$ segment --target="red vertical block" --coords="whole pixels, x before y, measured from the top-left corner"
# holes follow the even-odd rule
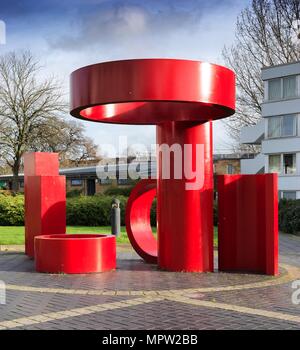
[[[59,175],[59,165],[58,154],[56,153],[36,152],[31,153],[24,153],[24,176],[55,176]]]
[[[278,179],[276,174],[261,174],[257,175],[223,175],[218,177],[219,235],[218,250],[219,270],[228,271],[242,271],[262,273],[270,275],[274,275],[278,274],[278,198],[277,185]]]
[[[170,179],[163,178],[164,163],[160,153],[158,159],[158,179],[157,202],[158,228],[158,264],[160,268],[171,271],[204,272],[213,272],[213,175],[212,152],[212,123],[208,122],[203,124],[171,122],[157,126],[157,144],[171,146],[175,144],[180,145],[183,151],[188,144],[193,148],[187,148],[188,152],[183,152],[182,173],[182,179],[177,178],[172,170],[170,174]],[[186,186],[192,182],[186,177],[184,165],[188,165],[199,176],[199,186],[189,190]],[[196,156],[196,145],[203,146],[203,155],[200,149],[200,160]],[[170,169],[174,169],[174,156],[170,163]]]
[[[66,191],[65,176],[58,176],[58,154],[52,153],[27,153],[24,157],[25,201],[25,253],[30,257],[34,257],[34,237],[40,235],[61,234],[65,234],[66,230]]]

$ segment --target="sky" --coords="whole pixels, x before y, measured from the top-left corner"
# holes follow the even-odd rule
[[[221,53],[224,45],[231,45],[234,40],[234,33],[237,16],[248,4],[250,0],[91,0],[0,0],[0,19],[6,23],[6,45],[0,45],[0,54],[17,50],[30,50],[43,67],[40,78],[55,76],[60,79],[65,93],[65,99],[69,100],[69,76],[72,71],[83,66],[95,63],[119,59],[142,58],[174,58],[200,60],[224,65]],[[142,143],[155,144],[155,126],[124,126],[95,123],[83,121],[87,133],[98,145],[112,143],[117,146],[118,136],[128,135],[128,144]],[[214,125],[214,150],[219,153],[230,149],[231,140],[227,135],[222,121],[216,121]]]

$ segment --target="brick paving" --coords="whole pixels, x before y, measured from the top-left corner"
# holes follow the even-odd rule
[[[292,281],[300,278],[300,238],[289,235],[280,235],[280,251],[281,275],[275,278],[267,276],[251,274],[207,273],[203,274],[191,273],[172,273],[158,270],[155,265],[144,264],[133,251],[121,249],[118,255],[118,267],[116,271],[99,274],[81,275],[54,275],[35,273],[34,262],[20,252],[0,252],[0,279],[7,284],[7,296],[6,305],[0,305],[0,329],[165,329],[300,329],[300,305],[294,305],[291,300],[293,290],[291,286]]]

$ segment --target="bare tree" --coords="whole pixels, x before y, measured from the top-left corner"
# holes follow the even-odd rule
[[[223,51],[223,57],[227,66],[231,68],[235,71],[237,79],[237,109],[235,115],[226,121],[227,130],[229,134],[234,140],[239,142],[240,131],[242,127],[250,125],[255,125],[261,117],[261,104],[263,100],[264,87],[261,78],[261,68],[267,66],[288,63],[300,60],[300,42],[299,38],[300,30],[300,0],[252,0],[252,4],[243,10],[237,20],[235,39],[234,44],[230,47],[225,47]]]
[[[47,122],[35,130],[35,136],[32,144],[31,145],[31,149],[35,151],[54,152],[59,153],[61,166],[77,166],[87,161],[91,161],[96,164],[100,161],[100,157],[98,153],[98,146],[88,137],[84,133],[84,128],[81,123],[74,121],[69,121],[56,117],[52,117],[47,120]]]
[[[20,168],[22,156],[30,147],[34,139],[35,130],[45,123],[46,123],[48,118],[59,114],[65,110],[66,105],[62,100],[60,88],[55,79],[46,79],[40,82],[38,80],[38,75],[40,68],[29,51],[20,54],[10,53],[0,57],[0,126],[1,124],[0,134],[1,156],[11,168],[13,173],[13,190],[18,191],[18,176]]]
[[[60,85],[54,78],[40,79],[41,68],[30,52],[10,53],[0,57],[0,166],[8,165],[13,173],[13,190],[18,191],[18,175],[20,170],[22,157],[26,151],[42,151],[59,152],[62,162],[67,159],[75,161],[95,155],[97,148],[90,139],[85,137],[83,126],[74,121],[68,121],[63,118],[63,113],[67,111],[67,106],[63,99]]]

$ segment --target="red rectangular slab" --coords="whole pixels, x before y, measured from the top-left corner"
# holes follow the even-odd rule
[[[277,174],[260,174],[256,175],[224,175],[218,176],[218,203],[219,217],[218,240],[218,252],[219,270],[226,271],[239,271],[263,273],[270,275],[278,275],[278,179]]]
[[[40,235],[61,234],[65,234],[66,230],[66,191],[65,176],[26,176],[25,179],[25,251],[28,256],[34,257],[34,237]]]

